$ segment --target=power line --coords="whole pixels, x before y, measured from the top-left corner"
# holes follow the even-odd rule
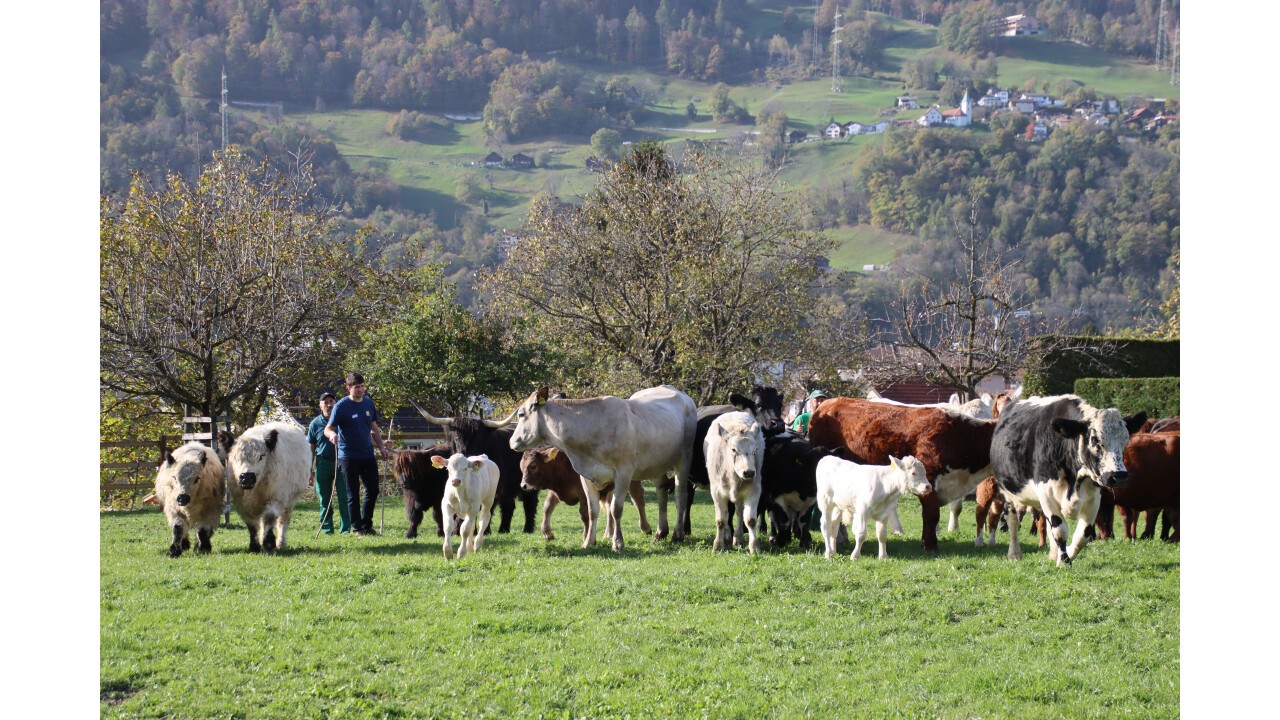
[[[842,93],[842,80],[839,74],[839,46],[841,42],[839,35],[842,28],[839,22],[842,15],[837,11],[834,16],[833,21],[834,26],[832,32],[832,81],[831,92],[836,93]]]

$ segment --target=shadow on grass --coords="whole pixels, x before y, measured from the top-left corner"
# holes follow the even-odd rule
[[[1068,42],[1058,42],[1035,38],[1002,38],[997,38],[997,51],[1002,57],[1021,60],[1084,67],[1101,67],[1113,64],[1110,58],[1094,49]]]
[[[442,229],[452,229],[455,225],[455,216],[465,212],[466,208],[458,203],[453,196],[433,190],[400,185],[401,206],[407,209],[424,214],[435,212],[437,226]]]

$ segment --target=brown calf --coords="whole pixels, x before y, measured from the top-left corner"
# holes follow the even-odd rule
[[[1126,538],[1134,541],[1137,537],[1137,524],[1139,513],[1144,510],[1163,510],[1172,530],[1167,542],[1179,542],[1179,532],[1180,432],[1138,433],[1132,436],[1124,454],[1124,463],[1129,472],[1129,484],[1126,488],[1104,489],[1096,523],[1099,538],[1109,538],[1113,530],[1113,508],[1119,508]],[[1150,537],[1155,528],[1150,515],[1143,537]]]
[[[520,464],[522,476],[521,485],[522,490],[547,490],[547,495],[543,510],[542,533],[548,541],[555,539],[550,524],[551,513],[560,502],[577,507],[584,526],[584,541],[590,524],[589,510],[586,503],[581,502],[583,491],[581,478],[574,470],[566,454],[551,446],[524,452]],[[645,533],[652,532],[646,516],[643,485],[638,479],[630,483],[629,494],[639,515],[641,530]],[[613,482],[600,487],[600,504],[603,511],[612,500]]]

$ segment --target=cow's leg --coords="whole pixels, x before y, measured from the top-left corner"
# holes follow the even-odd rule
[[[876,528],[876,533],[878,545],[878,559],[882,560],[887,559],[887,526],[885,522],[877,520],[875,524]]]
[[[997,529],[1002,523],[1007,524],[1004,518],[1004,511],[1005,503],[999,496],[992,499],[990,510],[988,512],[988,526],[989,536],[987,544],[991,546],[995,546]]]
[[[927,552],[938,552],[938,540],[936,531],[940,516],[940,502],[936,492],[932,492],[919,498],[922,510],[923,529],[922,534],[922,545]],[[894,513],[896,516],[896,502]]]
[[[771,545],[775,547],[783,547],[789,540],[790,528],[789,524],[783,524],[780,519],[785,516],[784,512],[774,504],[770,503],[766,508],[771,520],[769,531],[767,536]]]
[[[1100,492],[1096,491],[1090,492],[1086,491],[1081,493],[1081,501],[1079,507],[1079,512],[1070,547],[1066,551],[1066,561],[1068,565],[1089,541],[1091,533],[1088,532],[1093,525],[1097,515],[1100,498]],[[1136,511],[1134,517],[1136,522]]]
[[[975,519],[976,521],[976,534],[975,547],[980,548],[984,547],[984,537],[985,527],[988,523],[989,514],[992,509],[994,498],[988,497],[984,494],[983,488],[979,488],[976,497]]]
[[[1144,529],[1140,536],[1140,539],[1148,540],[1154,538],[1157,520],[1161,512],[1161,508],[1152,508],[1145,511]]]
[[[1065,516],[1056,498],[1045,483],[1034,483],[1033,487],[1041,506],[1041,511],[1047,521],[1048,529],[1048,540],[1050,551],[1050,559],[1060,566],[1070,565],[1070,557],[1067,552],[1067,528]],[[1090,516],[1091,521],[1096,514],[1096,503]]]
[[[1180,510],[1180,506],[1176,505],[1164,507],[1163,516],[1173,530],[1166,541],[1172,543],[1179,543]]]
[[[691,507],[694,499],[695,491],[694,485],[690,482],[685,484],[680,496],[684,500],[683,509],[680,509],[679,498],[677,500],[677,516],[676,523],[678,527],[682,528],[687,538],[691,533]],[[674,487],[674,478],[672,482]]]
[[[690,496],[692,491],[690,477],[690,469],[692,458],[692,451],[690,450],[682,457],[680,466],[675,473],[675,489],[677,497],[677,505],[678,515],[685,516],[690,512],[690,499],[685,497],[682,492],[686,486],[690,486]],[[680,525],[673,529],[672,542],[683,542],[690,532]],[[665,534],[666,528],[665,519],[660,519],[660,529]]]
[[[277,517],[270,508],[268,509],[261,520],[261,525],[263,530],[262,547],[263,552],[269,555],[274,555],[278,548],[276,534],[276,525]]]
[[[1136,531],[1139,512],[1128,507],[1118,505],[1117,507],[1121,516],[1125,537],[1129,541],[1135,541],[1137,533]]]
[[[852,520],[851,527],[851,531],[853,534],[854,548],[850,556],[851,559],[856,559],[860,557],[861,548],[866,536],[868,519],[864,510],[855,510]]]
[[[1005,507],[1005,516],[1008,526],[1010,539],[1009,543],[1008,558],[1012,560],[1019,560],[1022,556],[1022,552],[1020,546],[1019,531],[1021,516],[1013,502],[1006,502]]]
[[[811,508],[807,507],[793,518],[792,523],[799,538],[799,544],[803,551],[811,548],[812,544],[809,525],[811,514]]]
[[[474,510],[468,509],[464,514],[460,531],[460,545],[458,551],[458,558],[460,559],[464,557],[472,551],[474,544],[473,537],[476,531],[476,519]]]
[[[748,537],[748,551],[752,554],[758,553],[760,548],[759,537],[757,530],[758,518],[758,505],[760,497],[760,491],[758,487],[754,487],[750,493],[741,504]]]
[[[647,518],[644,494],[643,484],[637,481],[632,481],[629,486],[628,493],[631,499],[633,505],[636,509],[639,516],[639,526],[641,531],[647,535],[652,533],[652,528]]]
[[[259,539],[259,533],[260,523],[256,521],[252,521],[246,520],[249,536],[249,552],[254,553],[259,553],[262,549]]]
[[[436,525],[437,531],[437,537],[444,537],[444,519],[439,505],[435,505],[432,507],[433,519]]]
[[[512,495],[500,499],[498,503],[501,515],[501,518],[498,530],[499,533],[509,533],[513,517],[515,512],[516,498]]]
[[[584,539],[583,548],[588,548],[594,545],[596,541],[600,494],[594,482],[584,476],[579,476],[583,489],[583,497],[581,501],[587,505],[589,516],[589,520]]]
[[[183,543],[186,534],[184,526],[180,523],[172,525],[172,542],[168,552],[169,558],[176,558],[180,556],[184,550]]]
[[[418,534],[418,529],[423,517],[424,513],[417,505],[417,500],[416,493],[412,491],[406,490],[403,494],[406,518],[408,523],[408,528],[405,537],[408,539],[416,538]]]
[[[889,523],[894,535],[903,535],[904,533],[897,510],[897,504],[895,500],[889,519]]]
[[[488,506],[482,505],[479,510],[476,532],[472,550],[476,551],[480,550],[483,544],[485,530],[491,525],[492,511],[492,505]]]
[[[837,526],[840,521],[840,515],[839,510],[834,507],[824,507],[822,510],[820,524],[822,537],[824,544],[824,557],[829,559],[835,556],[837,547],[836,532]]]
[[[624,547],[623,533],[621,521],[626,502],[628,496],[624,489],[629,489],[634,470],[629,468],[615,471],[615,482],[610,505],[614,533],[613,542],[613,550],[620,553]]]
[[[281,512],[277,521],[278,539],[278,548],[283,550],[287,545],[287,536],[288,528],[291,522],[292,508],[287,508]]]
[[[211,537],[213,533],[213,527],[200,527],[197,531],[197,552],[206,553],[211,552]]]
[[[541,526],[541,531],[547,541],[554,540],[554,534],[551,528],[551,516],[552,512],[559,502],[558,496],[553,492],[548,491],[543,506],[543,518]],[[587,519],[587,512],[580,502],[579,512],[583,517],[585,526]]]
[[[612,543],[615,534],[614,519],[611,509],[612,495],[612,491],[608,491],[601,494],[599,504],[600,513],[602,513],[605,518],[606,525],[604,534],[604,538]]]
[[[668,522],[667,518],[668,502],[671,488],[660,480],[656,485],[656,491],[659,508],[659,530],[654,534],[655,539],[663,539],[667,537],[668,533]]]
[[[731,532],[729,523],[733,520],[729,515],[729,511],[727,499],[717,489],[716,483],[713,479],[710,492],[715,510],[716,533],[713,543],[713,551],[718,553],[726,549],[726,535]]]
[[[452,535],[455,529],[455,524],[453,521],[453,509],[448,502],[447,496],[441,503],[441,513],[443,517],[448,518],[448,522],[444,523],[442,551],[445,559],[448,560],[453,558],[453,550],[451,545]]]
[[[524,510],[525,520],[523,532],[528,533],[534,533],[538,501],[538,490],[520,490],[520,499]]]
[[[954,532],[958,530],[960,517],[963,507],[963,497],[953,500],[949,505],[949,519],[947,528],[947,532]]]

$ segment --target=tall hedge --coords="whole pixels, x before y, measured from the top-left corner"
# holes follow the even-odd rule
[[[1180,377],[1150,377],[1146,378],[1081,378],[1074,383],[1074,392],[1095,407],[1103,408],[1116,407],[1126,415],[1145,410],[1150,418],[1162,418],[1180,414]]]
[[[1141,378],[1176,377],[1180,375],[1180,340],[1125,339],[1085,336],[1058,337],[1042,336],[1030,340],[1023,396],[1064,394],[1075,392],[1075,382],[1081,378]],[[1043,351],[1044,347],[1065,345],[1084,349]]]

